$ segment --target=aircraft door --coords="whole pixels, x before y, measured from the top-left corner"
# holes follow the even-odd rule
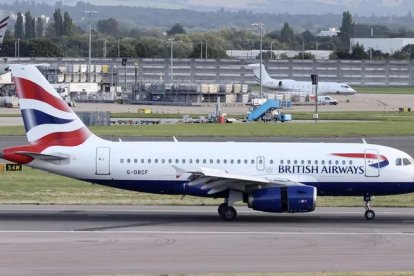
[[[365,176],[368,177],[379,177],[380,171],[380,162],[379,157],[378,150],[365,150]]]
[[[256,160],[256,166],[258,171],[263,171],[265,168],[265,158],[262,156],[258,156]]]
[[[98,147],[96,150],[96,174],[99,175],[110,175],[110,148],[108,147]]]

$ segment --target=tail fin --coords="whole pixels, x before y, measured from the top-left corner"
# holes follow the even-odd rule
[[[257,64],[249,64],[248,66],[252,68],[255,75],[256,80],[259,85],[260,83],[260,66],[262,71],[262,73],[261,71],[262,79],[262,84],[268,82],[270,82],[272,79],[267,72],[263,64],[255,63]]]
[[[9,16],[6,17],[0,20],[0,50],[2,47],[2,45],[4,37],[7,27]]]
[[[20,152],[40,153],[45,149],[52,146],[63,146],[70,147],[79,145],[85,142],[92,134],[83,123],[40,72],[36,66],[32,65],[11,65],[10,67],[16,88],[27,137],[30,145],[7,149],[2,153],[17,154]],[[11,157],[15,162],[22,163],[27,163],[27,158],[17,158],[9,155],[8,161]]]

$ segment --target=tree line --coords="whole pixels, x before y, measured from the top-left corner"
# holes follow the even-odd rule
[[[97,20],[92,32],[92,57],[109,57],[169,58],[172,46],[174,58],[228,58],[225,50],[257,50],[260,46],[260,34],[258,29],[241,29],[231,28],[210,32],[187,32],[179,22],[166,31],[160,28],[146,29],[126,28],[113,18]],[[18,13],[14,29],[6,32],[1,56],[40,57],[88,57],[88,30],[84,30],[75,24],[68,11],[62,12],[58,7],[54,12],[48,24],[43,17],[33,17],[29,11]],[[298,34],[286,21],[281,29],[268,32],[263,35],[263,58],[268,59],[274,57],[269,50],[297,50],[301,52],[294,58],[305,59],[315,58],[306,50],[329,50],[333,52],[330,58],[335,59],[410,59],[414,57],[414,47],[405,47],[392,55],[385,54],[377,50],[364,49],[361,45],[350,46],[350,38],[354,36],[356,30],[364,29],[355,24],[349,11],[342,14],[342,22],[338,36],[330,37],[319,37],[307,30]],[[388,31],[377,26],[377,30]],[[288,58],[283,55],[277,58]]]

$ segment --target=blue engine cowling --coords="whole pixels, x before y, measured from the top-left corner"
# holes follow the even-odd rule
[[[248,195],[248,206],[253,209],[258,211],[279,213],[280,212],[289,212],[293,213],[298,212],[311,212],[315,210],[316,202],[317,188],[310,186],[290,186],[286,187],[273,187],[255,190]]]

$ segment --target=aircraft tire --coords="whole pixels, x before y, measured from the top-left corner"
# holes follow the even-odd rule
[[[224,220],[229,221],[235,220],[237,216],[237,212],[234,207],[228,206],[226,206],[222,208],[221,216]]]
[[[228,204],[227,203],[223,203],[219,205],[218,208],[218,213],[221,217],[222,216],[222,212],[223,208],[228,206]]]
[[[365,213],[365,218],[368,220],[373,220],[375,217],[375,212],[372,210],[367,210]]]

